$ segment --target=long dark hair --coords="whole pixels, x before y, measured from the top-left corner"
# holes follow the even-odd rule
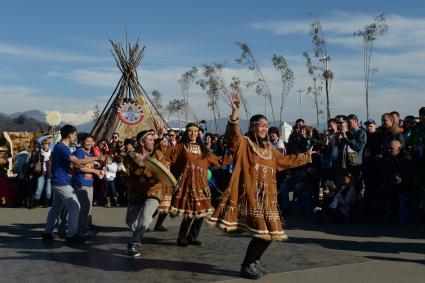
[[[191,142],[191,141],[188,135],[188,128],[191,127],[197,127],[199,130],[198,135],[196,141],[196,145],[197,143],[200,147],[203,159],[210,151],[205,145],[202,140],[199,134],[199,133],[201,130],[201,129],[197,124],[193,123],[190,123],[186,125],[186,129],[182,135],[180,142],[184,144],[190,144]]]

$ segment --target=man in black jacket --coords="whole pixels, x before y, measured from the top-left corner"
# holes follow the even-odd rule
[[[381,196],[386,206],[387,216],[395,218],[398,214],[400,193],[411,190],[412,172],[412,163],[410,154],[406,152],[401,151],[402,147],[400,141],[394,140],[390,142],[388,149],[388,154],[384,156],[379,167],[381,170]]]
[[[376,123],[373,119],[368,119],[364,124],[366,128],[367,138],[367,142],[364,151],[363,155],[362,174],[365,187],[364,195],[364,199],[368,210],[375,212],[379,208],[378,203],[379,203],[378,198],[379,197],[378,190],[380,180],[380,176],[376,172],[379,167],[381,149],[379,140],[379,136],[376,130]]]

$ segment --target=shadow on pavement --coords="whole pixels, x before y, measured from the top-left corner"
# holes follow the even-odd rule
[[[397,262],[406,262],[410,263],[425,264],[425,259],[421,260],[417,259],[396,258],[397,257],[388,257],[370,256],[365,257],[374,260],[392,261]]]
[[[151,269],[179,271],[202,273],[214,275],[236,277],[240,277],[238,272],[218,268],[212,265],[195,262],[183,261],[176,261],[159,259],[132,258],[125,256],[120,249],[120,254],[115,250],[99,250],[95,251],[88,246],[85,246],[84,251],[62,252],[28,251],[19,251],[22,256],[14,257],[0,257],[0,260],[13,260],[50,261],[70,264],[78,266],[95,268],[107,271],[131,271],[135,272],[147,269]]]
[[[289,241],[285,243],[306,244],[312,244],[319,245],[325,248],[330,249],[339,250],[367,252],[384,253],[392,254],[405,253],[421,253],[425,254],[425,243],[396,243],[390,242],[368,241],[359,241],[342,240],[328,239],[312,238],[290,237]]]
[[[287,226],[285,230],[291,230],[296,229],[310,231],[315,231],[335,235],[353,237],[382,237],[380,236],[410,239],[425,239],[425,223],[417,221],[409,223],[405,225],[387,223],[381,219],[372,217],[356,223],[332,223],[322,224],[314,223],[313,219],[300,216],[289,216],[285,218]]]

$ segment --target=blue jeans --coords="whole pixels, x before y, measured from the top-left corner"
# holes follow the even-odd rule
[[[105,181],[106,187],[106,197],[117,197],[116,189],[115,188],[115,180],[107,180]]]
[[[45,174],[46,175],[41,175],[37,180],[37,186],[34,197],[35,200],[38,201],[40,200],[44,187],[46,188],[46,195],[45,193],[46,200],[50,200],[51,198],[51,184],[50,180],[52,180]]]
[[[62,211],[64,205],[68,211],[68,226],[67,237],[75,236],[78,232],[78,226],[80,209],[80,205],[74,190],[70,185],[65,186],[54,186],[53,193],[53,205],[49,212],[47,217],[45,229],[45,233],[49,233],[49,234],[53,232],[56,221],[57,218]]]
[[[159,201],[156,199],[146,199],[143,204],[137,204],[129,203],[126,214],[126,224],[131,228],[132,234],[130,239],[130,243],[140,243],[141,239],[151,223],[153,219],[153,215],[159,205]]]
[[[73,185],[74,190],[77,196],[78,200],[80,204],[79,225],[79,232],[83,234],[87,234],[90,230],[89,223],[89,216],[91,213],[92,204],[93,200],[93,187],[90,187],[78,185]]]

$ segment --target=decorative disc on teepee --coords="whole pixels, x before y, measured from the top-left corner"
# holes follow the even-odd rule
[[[139,123],[143,120],[144,114],[143,110],[137,103],[133,102],[124,102],[120,104],[119,103],[117,110],[117,115],[120,120],[124,123],[128,125],[135,125]]]

